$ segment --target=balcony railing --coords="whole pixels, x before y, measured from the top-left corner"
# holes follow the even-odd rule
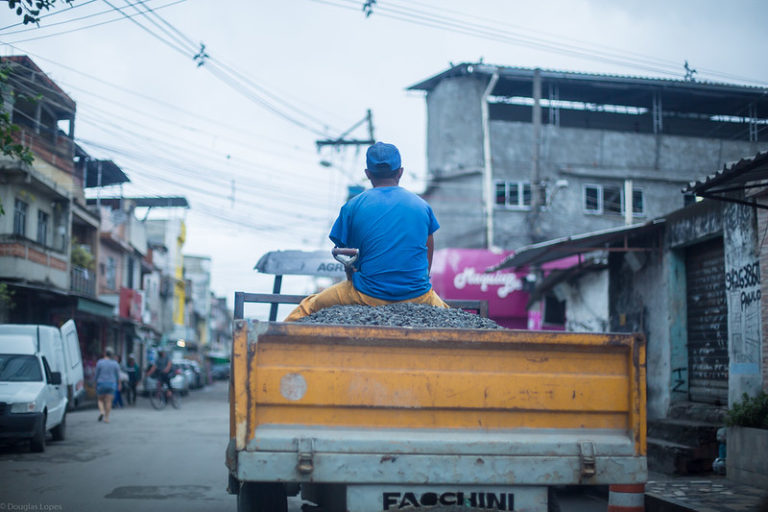
[[[81,267],[73,266],[72,265],[71,270],[70,289],[75,292],[84,295],[95,297],[96,295],[96,272]]]

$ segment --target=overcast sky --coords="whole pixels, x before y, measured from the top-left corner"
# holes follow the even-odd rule
[[[376,138],[399,145],[407,175],[402,184],[418,193],[426,181],[424,94],[405,91],[407,87],[448,68],[450,63],[473,62],[614,74],[682,78],[685,59],[698,71],[697,79],[768,86],[768,69],[764,52],[768,45],[768,1],[559,0],[537,1],[379,0],[367,18],[362,11],[363,0],[285,0],[265,1],[147,0],[143,3],[161,17],[137,14],[133,0],[74,0],[74,8],[59,6],[36,27],[22,26],[5,4],[0,5],[1,55],[28,54],[77,102],[76,139],[95,157],[113,159],[133,181],[123,189],[126,195],[185,195],[192,209],[166,215],[186,215],[188,230],[186,253],[213,257],[213,290],[231,303],[234,291],[271,292],[271,277],[258,276],[251,268],[265,251],[283,249],[330,249],[327,232],[345,197],[347,185],[363,181],[364,158],[353,149],[316,151],[315,140],[337,136],[363,118],[367,108],[373,111]],[[307,281],[287,279],[288,292],[307,292]],[[202,67],[193,58],[202,41],[209,58]],[[349,136],[367,137],[363,126]],[[333,163],[333,167],[319,166],[321,159]]]

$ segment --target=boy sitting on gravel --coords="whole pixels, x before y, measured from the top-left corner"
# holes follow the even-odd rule
[[[285,321],[294,321],[334,305],[358,305],[379,306],[399,302],[423,304],[447,308],[447,304],[432,290],[429,275],[434,247],[433,233],[440,227],[430,207],[421,197],[398,186],[403,170],[399,151],[394,145],[378,142],[367,149],[365,174],[374,187],[349,200],[342,208],[332,228],[330,238],[337,247],[359,249],[357,267],[350,279],[307,297],[286,317]]]

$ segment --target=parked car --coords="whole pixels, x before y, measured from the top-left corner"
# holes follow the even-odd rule
[[[182,395],[186,395],[189,390],[189,382],[179,366],[175,364],[172,364],[171,371],[171,378],[170,380],[171,386],[174,390],[178,390]],[[142,396],[147,396],[156,389],[157,381],[154,374],[150,376],[146,376],[146,373],[152,365],[149,365],[146,370],[144,378],[139,389]]]
[[[187,381],[187,387],[190,389],[196,389],[199,387],[198,382],[198,377],[190,363],[192,361],[181,359],[183,360],[178,360],[174,363],[181,371]]]
[[[52,361],[57,361],[60,369],[64,357],[62,343],[51,336],[40,335],[45,327],[58,333],[58,329],[48,326],[5,325],[0,336],[0,439],[9,440],[29,440],[32,452],[41,452],[45,450],[47,431],[52,431],[54,441],[63,440],[65,435],[67,400],[67,390],[60,370],[54,371]]]
[[[211,371],[211,375],[214,380],[228,380],[230,376],[230,367],[229,363],[217,363],[212,366]]]
[[[74,320],[68,320],[59,328],[48,325],[24,324],[0,324],[0,339],[4,340],[24,338],[35,339],[46,357],[51,371],[61,373],[61,386],[65,389],[67,401],[67,410],[71,410],[77,407],[85,395],[84,378],[84,372],[78,336]]]
[[[191,367],[193,372],[195,372],[195,389],[199,389],[205,386],[205,377],[203,374],[203,370],[200,365],[197,361],[189,360],[188,362],[190,367]]]

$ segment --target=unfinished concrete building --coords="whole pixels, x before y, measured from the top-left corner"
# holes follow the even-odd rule
[[[729,84],[578,73],[463,63],[410,87],[426,92],[428,185],[425,195],[443,226],[436,238],[437,248],[455,247],[511,249],[548,239],[646,221],[682,207],[694,198],[682,195],[682,186],[745,156],[768,149],[768,95],[766,89]]]

